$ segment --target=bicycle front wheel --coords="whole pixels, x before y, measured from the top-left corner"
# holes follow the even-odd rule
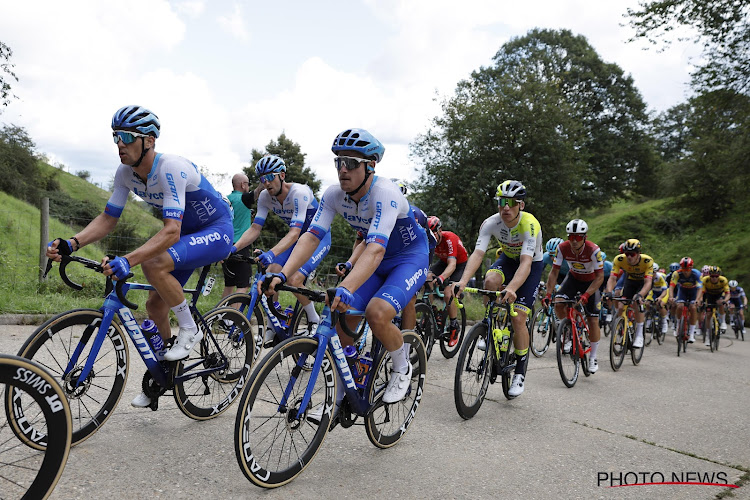
[[[420,302],[418,302],[415,307],[416,313],[416,321],[415,330],[422,340],[425,347],[426,358],[429,360],[435,341],[437,333],[437,328],[431,307],[427,304]]]
[[[306,337],[293,337],[279,343],[256,367],[241,397],[235,423],[234,440],[236,458],[243,473],[252,483],[265,488],[273,488],[284,485],[296,477],[309,465],[321,446],[327,434],[335,402],[336,382],[337,377],[330,353],[326,352],[316,379],[310,379],[311,372],[302,368],[308,357],[315,357],[318,344],[318,339]],[[308,412],[320,406],[325,409],[318,424],[308,419]],[[299,408],[308,385],[314,386],[308,407]]]
[[[645,341],[641,347],[633,347],[631,343],[630,350],[631,358],[633,365],[638,365],[642,358],[645,348]]]
[[[0,354],[0,386],[6,387],[2,400],[11,401],[15,399],[24,401],[24,426],[30,426],[37,430],[37,434],[29,435],[15,427],[19,422],[7,412],[13,410],[6,404],[6,421],[0,421],[0,488],[2,498],[46,499],[57,484],[67,461],[72,439],[72,426],[70,410],[65,394],[57,381],[38,364],[30,360],[16,356]],[[20,438],[25,446],[19,445],[16,436]]]
[[[618,371],[622,365],[626,353],[627,327],[625,320],[622,318],[618,318],[614,324],[611,338],[610,339],[610,363],[613,371]]]
[[[465,419],[470,419],[476,414],[482,404],[488,388],[493,357],[489,349],[493,349],[493,341],[488,338],[488,327],[483,321],[474,325],[469,331],[458,356],[454,384],[454,400],[458,414]],[[485,350],[480,350],[476,345],[481,339],[485,344]]]
[[[573,337],[572,325],[570,319],[566,318],[560,322],[557,332],[556,344],[557,362],[560,375],[563,382],[568,388],[572,388],[577,381],[580,369],[580,359],[577,343]]]
[[[368,437],[372,444],[380,448],[389,448],[398,443],[408,430],[421,401],[426,375],[426,369],[427,359],[423,344],[419,336],[411,330],[403,331],[404,344],[409,346],[412,366],[412,375],[409,388],[405,397],[400,401],[389,404],[383,403],[380,399],[390,378],[391,362],[390,356],[386,355],[381,356],[373,376],[369,384],[369,402],[374,405],[368,413],[365,419],[365,426]]]
[[[551,342],[552,337],[555,333],[552,328],[553,320],[548,314],[547,308],[540,308],[534,315],[530,332],[530,345],[532,354],[536,357],[542,357],[547,351]]]
[[[712,322],[711,341],[711,351],[718,351],[719,345],[720,331],[718,322],[715,317]]]
[[[263,344],[265,328],[265,324],[263,314],[260,305],[256,303],[253,308],[252,312],[249,310],[252,299],[249,293],[232,293],[220,301],[215,308],[216,309],[223,307],[232,307],[239,310],[247,319],[250,323],[252,330],[252,341],[254,344],[254,349],[253,360],[259,359]]]
[[[47,321],[33,333],[20,349],[18,355],[36,362],[46,369],[62,388],[70,406],[72,422],[72,446],[79,444],[98,431],[111,415],[121,396],[128,373],[129,359],[126,337],[119,323],[112,321],[90,371],[85,379],[80,379],[103,317],[103,313],[97,310],[81,309],[63,313]],[[25,414],[27,403],[23,397],[15,398],[7,397],[5,401],[7,415],[13,429],[24,436],[19,438],[33,446],[34,436],[45,434],[42,430],[26,424],[29,419]],[[79,345],[83,347],[75,365],[64,377],[63,374],[74,352]]]
[[[451,359],[457,354],[463,341],[466,325],[466,315],[465,308],[461,307],[458,311],[457,319],[458,323],[458,331],[456,343],[452,346],[449,345],[449,335],[442,335],[440,341],[440,346],[441,352],[446,359]],[[448,316],[447,310],[443,312],[445,316],[444,324],[450,325],[450,320]]]
[[[213,418],[224,412],[239,395],[246,382],[253,361],[254,351],[254,334],[252,325],[242,313],[231,307],[224,307],[211,310],[203,318],[205,325],[201,322],[199,326],[202,330],[207,327],[211,335],[204,330],[204,338],[195,345],[188,358],[177,363],[176,377],[184,377],[193,372],[212,370],[199,376],[175,383],[174,398],[180,410],[187,416],[196,420],[205,420]]]

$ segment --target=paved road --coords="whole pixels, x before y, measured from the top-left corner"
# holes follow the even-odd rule
[[[499,384],[491,386],[485,403],[473,420],[463,421],[455,411],[453,399],[454,360],[444,360],[437,349],[429,363],[426,391],[414,423],[403,441],[389,451],[372,447],[362,427],[335,428],[311,465],[295,481],[279,489],[266,491],[249,484],[237,466],[233,446],[234,407],[213,421],[195,422],[182,415],[171,398],[162,398],[159,411],[131,409],[128,401],[138,393],[143,366],[131,347],[131,374],[125,393],[113,416],[98,433],[74,449],[52,499],[217,498],[470,498],[608,498],[711,499],[729,488],[694,485],[645,485],[610,488],[610,478],[646,482],[671,481],[673,473],[697,483],[699,475],[731,483],[750,479],[750,340],[742,342],[725,337],[717,354],[698,344],[690,345],[685,356],[677,358],[674,339],[670,335],[663,346],[648,346],[641,364],[634,367],[628,358],[617,374],[609,368],[607,348],[600,354],[601,368],[597,374],[580,380],[572,390],[563,387],[552,350],[529,364],[526,393],[511,402],[505,400]],[[35,327],[3,325],[0,329],[0,352],[15,352]],[[736,498],[750,499],[750,486],[732,490]]]

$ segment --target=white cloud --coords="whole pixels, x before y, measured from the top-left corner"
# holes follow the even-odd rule
[[[219,16],[217,20],[221,27],[228,32],[234,37],[239,40],[245,42],[249,40],[249,36],[244,19],[242,9],[239,3],[235,3],[233,12],[231,14]]]
[[[174,2],[174,4],[176,11],[190,18],[194,19],[200,17],[203,13],[205,9],[205,0],[186,0]]]

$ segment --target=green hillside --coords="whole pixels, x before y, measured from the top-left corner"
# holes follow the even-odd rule
[[[589,225],[590,239],[596,243],[607,253],[610,260],[616,255],[619,244],[629,238],[638,238],[642,244],[642,251],[652,257],[663,268],[687,255],[693,258],[698,269],[704,265],[719,265],[728,279],[737,279],[741,285],[750,286],[750,259],[745,257],[743,249],[750,248],[750,227],[743,221],[748,207],[744,204],[739,204],[726,215],[709,224],[697,224],[681,210],[675,208],[675,200],[670,198],[639,202],[633,201],[621,201],[606,209],[581,215]]]

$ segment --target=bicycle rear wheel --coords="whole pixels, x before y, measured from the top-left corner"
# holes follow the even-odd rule
[[[79,444],[98,431],[111,415],[121,396],[128,373],[129,359],[126,337],[120,324],[112,321],[88,376],[78,384],[79,377],[82,372],[99,329],[103,315],[102,311],[87,309],[79,309],[60,314],[43,324],[28,338],[19,351],[18,355],[36,362],[46,369],[62,388],[70,405],[72,422],[72,446]],[[31,420],[24,414],[28,401],[23,397],[6,398],[6,411],[13,429],[22,433],[24,437],[18,436],[25,442],[34,443],[34,435],[44,435],[43,431],[25,423]],[[63,374],[78,343],[84,344],[76,365],[64,378]]]
[[[547,308],[541,307],[534,315],[530,332],[530,350],[535,357],[541,357],[548,351],[551,341],[552,336],[556,333],[552,330],[553,320],[548,314]]]
[[[721,333],[719,327],[718,322],[714,316],[712,323],[711,340],[711,351],[718,351],[719,347],[719,341]]]
[[[556,349],[558,369],[562,380],[566,387],[571,388],[575,385],[579,375],[581,358],[579,357],[577,342],[574,341],[571,320],[567,318],[561,321],[557,330]],[[566,347],[568,348],[566,353]]]
[[[239,310],[247,319],[251,324],[254,349],[253,360],[259,359],[263,344],[265,325],[263,313],[260,305],[256,303],[251,314],[249,311],[249,307],[252,300],[248,293],[234,293],[224,298],[216,305],[215,309],[222,307],[233,307]]]
[[[652,341],[656,331],[656,321],[654,313],[654,308],[653,303],[646,315],[644,327],[644,345],[648,347]]]
[[[631,343],[630,350],[631,358],[633,365],[638,365],[642,359],[643,354],[645,349],[645,343],[640,347],[634,347]],[[633,327],[632,326],[629,327],[632,331]],[[633,336],[629,337],[633,339]]]
[[[193,372],[212,369],[210,373],[175,383],[174,398],[180,410],[187,416],[196,420],[205,420],[213,418],[224,412],[239,395],[246,382],[253,362],[254,350],[253,346],[255,337],[251,324],[242,313],[231,307],[224,307],[211,310],[203,318],[206,326],[213,336],[213,340],[204,330],[204,338],[195,345],[188,358],[177,363],[176,377],[187,375]],[[224,363],[222,356],[226,357],[227,366],[220,368]],[[199,326],[202,330],[205,326],[200,322]]]
[[[0,421],[0,488],[2,499],[46,499],[55,487],[66,464],[72,440],[70,408],[64,393],[58,382],[38,364],[28,359],[6,354],[0,354],[0,386],[4,387],[3,400],[23,399],[24,403],[24,425],[37,429],[41,434],[28,435],[14,426],[18,423],[8,412],[11,405],[6,405],[6,421]],[[20,438],[23,445],[17,442],[16,437]]]
[[[656,338],[658,345],[662,345],[665,339],[666,335],[666,331],[660,325],[656,330]],[[661,323],[661,316],[659,316],[660,320]]]
[[[390,355],[385,354],[381,356],[374,375],[369,384],[369,400],[372,405],[365,419],[365,428],[370,442],[378,448],[389,448],[398,443],[408,430],[412,422],[422,398],[424,385],[426,378],[426,369],[427,359],[422,342],[418,335],[412,331],[408,330],[403,332],[404,343],[410,346],[410,354],[412,365],[412,375],[409,388],[405,397],[400,401],[389,404],[383,403],[381,398],[390,377],[391,363]]]
[[[627,328],[625,320],[621,317],[614,322],[612,335],[610,341],[610,363],[613,371],[618,371],[622,365],[627,349],[626,350],[627,334]]]
[[[440,339],[440,346],[441,352],[446,359],[451,359],[457,354],[463,341],[466,325],[466,315],[465,308],[462,307],[458,309],[457,320],[459,329],[457,343],[453,346],[449,346],[449,334],[442,335]],[[442,314],[446,315],[444,323],[450,327],[450,320],[446,309]]]
[[[296,477],[309,465],[326,437],[334,408],[336,375],[331,354],[326,352],[316,379],[310,379],[311,372],[302,369],[303,357],[315,357],[318,344],[318,339],[306,337],[293,337],[280,343],[257,365],[241,397],[235,422],[234,440],[236,458],[243,473],[252,483],[265,488],[274,488],[287,483]],[[308,411],[321,405],[326,408],[318,425],[307,419]],[[309,383],[314,387],[309,405],[305,408],[299,407]],[[285,405],[280,404],[287,393]]]
[[[425,303],[419,302],[415,305],[416,315],[416,320],[415,331],[420,337],[425,347],[426,358],[429,360],[435,341],[437,333],[437,329],[431,306]]]
[[[488,338],[488,327],[483,321],[474,325],[469,331],[461,349],[457,362],[454,383],[454,401],[458,414],[465,419],[470,419],[476,414],[483,402],[490,380],[491,365],[494,361],[494,357],[489,349],[493,349],[493,340]],[[476,347],[479,339],[484,339],[486,346],[484,352]]]

